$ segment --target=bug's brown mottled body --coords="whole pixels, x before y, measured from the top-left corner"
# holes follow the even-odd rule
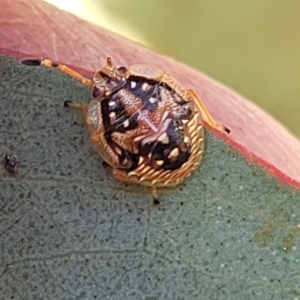
[[[93,94],[94,98],[89,104],[66,102],[66,106],[82,109],[84,117],[87,124],[93,146],[108,165],[112,167],[114,176],[121,181],[140,184],[151,187],[153,198],[157,200],[156,188],[175,186],[185,180],[200,164],[204,148],[204,140],[205,136],[202,121],[203,116],[212,127],[220,130],[224,130],[223,126],[216,124],[201,101],[192,90],[185,89],[172,77],[158,68],[137,64],[128,68],[122,67],[114,68],[111,61],[108,57],[107,65],[94,75],[93,80],[85,78],[63,65],[55,64],[49,60],[44,60],[40,63],[50,67],[54,66],[76,78],[86,85],[93,87]]]

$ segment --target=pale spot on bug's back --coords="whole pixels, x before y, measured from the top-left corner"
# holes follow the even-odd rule
[[[146,82],[145,81],[142,85],[142,90],[144,91],[148,91],[150,87],[148,83]]]
[[[149,102],[153,104],[157,102],[157,98],[154,97],[150,97]]]
[[[168,158],[174,158],[178,157],[179,153],[179,149],[177,147],[173,149],[168,156]]]
[[[115,120],[116,118],[116,113],[114,112],[110,112],[109,116],[111,120]]]
[[[123,125],[126,129],[129,125],[130,124],[128,119],[124,121],[123,124]]]
[[[183,140],[185,144],[186,142],[186,145],[189,141],[189,137],[185,136]]]
[[[132,89],[136,88],[137,84],[135,81],[131,81],[130,86]]]
[[[163,160],[157,160],[156,163],[158,166],[162,166],[164,162]]]
[[[116,102],[112,100],[110,101],[109,101],[108,105],[111,107],[115,105],[116,103]]]

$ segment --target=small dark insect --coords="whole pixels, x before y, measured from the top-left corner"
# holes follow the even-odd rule
[[[18,163],[15,158],[8,155],[6,155],[5,158],[5,168],[10,174],[14,175],[18,174],[19,170]]]

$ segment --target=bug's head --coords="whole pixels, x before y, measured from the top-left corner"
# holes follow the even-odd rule
[[[117,68],[113,66],[112,61],[110,57],[108,57],[107,60],[107,65],[101,69],[94,75],[93,80],[95,85],[93,94],[94,98],[96,98],[100,97],[100,98],[109,96],[116,91],[122,88],[126,83],[126,74],[127,70],[125,67],[121,67]]]

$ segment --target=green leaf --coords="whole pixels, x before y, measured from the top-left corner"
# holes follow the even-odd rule
[[[243,156],[209,132],[206,137],[206,149],[202,165],[189,180],[177,188],[159,190],[162,209],[153,205],[148,188],[120,183],[113,178],[109,169],[103,168],[101,160],[90,145],[88,135],[79,111],[63,108],[64,100],[90,101],[91,91],[58,70],[21,65],[11,58],[1,57],[0,62],[0,158],[7,154],[16,156],[20,166],[19,176],[8,174],[4,167],[0,166],[0,299],[214,299],[300,299],[300,257],[299,248],[300,198],[299,191],[279,183],[276,178],[268,177],[262,167],[248,164]]]

